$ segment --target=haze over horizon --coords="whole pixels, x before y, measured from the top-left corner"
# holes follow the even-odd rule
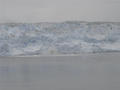
[[[76,21],[74,20],[81,21],[97,21],[114,22],[120,22],[120,15],[119,11],[120,5],[120,1],[118,0],[0,0],[0,23],[18,22],[28,22],[32,23],[37,22],[54,22],[71,21]]]

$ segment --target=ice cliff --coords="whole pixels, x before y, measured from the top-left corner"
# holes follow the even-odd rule
[[[32,55],[51,55],[72,54],[89,53],[93,53],[112,52],[119,52],[120,50],[120,23],[116,23],[94,22],[84,22],[70,21],[72,22],[49,23],[47,22],[30,24],[24,23],[12,23],[0,24],[0,56],[16,56],[23,55],[21,56]]]

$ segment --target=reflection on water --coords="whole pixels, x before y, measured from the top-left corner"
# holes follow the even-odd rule
[[[105,61],[106,62],[97,60],[99,61],[94,60],[91,58],[88,59],[91,61],[86,60],[87,58],[77,58],[72,59],[67,57],[68,58],[62,58],[62,60],[59,59],[61,59],[59,56],[58,60],[55,58],[46,58],[45,60],[37,59],[31,59],[27,60],[23,58],[22,59],[22,60],[15,58],[11,59],[7,58],[0,59],[0,90],[45,90],[119,90],[120,88],[120,62]]]

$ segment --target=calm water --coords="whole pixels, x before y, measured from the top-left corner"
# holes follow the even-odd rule
[[[74,56],[66,56],[42,57],[1,57],[0,60],[0,90],[120,90],[120,54],[100,54],[90,55],[84,54],[86,55]]]

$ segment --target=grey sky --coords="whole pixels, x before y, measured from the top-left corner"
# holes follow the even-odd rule
[[[62,21],[71,20],[88,21],[119,21],[120,23],[120,0],[0,0],[0,22],[38,22],[55,21]]]

